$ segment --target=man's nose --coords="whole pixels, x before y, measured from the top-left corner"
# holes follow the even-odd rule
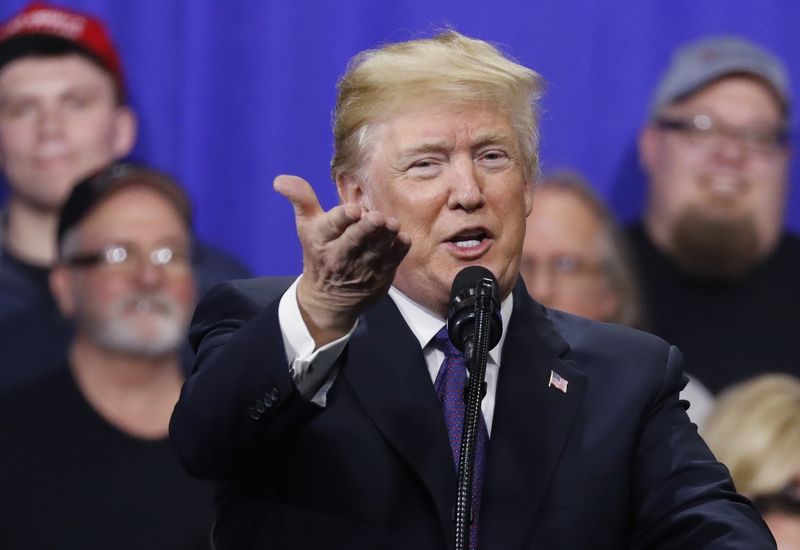
[[[137,282],[141,288],[155,288],[159,287],[163,284],[166,275],[165,270],[165,266],[161,265],[156,265],[149,261],[142,261],[137,268],[136,278]]]
[[[448,200],[448,205],[453,209],[462,209],[469,212],[476,210],[483,206],[485,199],[483,192],[483,177],[479,170],[475,165],[471,158],[456,158],[452,160],[453,166],[450,194]]]
[[[60,135],[63,130],[63,111],[57,106],[45,106],[40,109],[38,120],[38,130],[41,137],[51,137]]]
[[[720,135],[715,145],[714,154],[717,159],[723,162],[733,164],[740,164],[745,160],[748,154],[747,144],[738,136],[731,133]]]

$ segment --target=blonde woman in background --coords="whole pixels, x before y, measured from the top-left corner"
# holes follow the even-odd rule
[[[703,435],[718,460],[729,468],[738,491],[753,499],[776,538],[779,550],[800,550],[800,379],[785,374],[770,374],[761,376],[731,388],[721,394],[713,411],[707,420]]]

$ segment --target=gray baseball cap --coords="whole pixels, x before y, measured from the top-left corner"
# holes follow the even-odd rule
[[[733,36],[721,36],[703,39],[686,45],[677,50],[673,56],[669,66],[662,76],[651,101],[650,116],[654,116],[664,106],[685,98],[713,81],[725,76],[736,74],[752,75],[760,79],[770,86],[781,101],[786,112],[791,108],[791,93],[787,71],[783,63],[767,50],[747,40]]]

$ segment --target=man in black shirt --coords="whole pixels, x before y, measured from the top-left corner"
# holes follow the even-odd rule
[[[0,545],[3,549],[98,548],[208,549],[211,525],[211,485],[190,479],[182,470],[167,440],[168,422],[183,380],[179,352],[193,308],[195,291],[191,265],[190,208],[183,190],[163,174],[139,166],[118,164],[77,185],[66,202],[58,228],[59,259],[49,278],[61,312],[74,321],[75,334],[61,370],[31,385],[0,396],[0,486],[4,487],[0,508]]]
[[[649,119],[639,138],[640,160],[650,182],[644,220],[628,229],[641,271],[653,331],[683,349],[687,368],[715,393],[725,386],[761,372],[782,371],[800,374],[800,284],[800,240],[783,229],[789,160],[788,127],[791,94],[784,65],[764,49],[738,38],[724,37],[701,40],[678,51],[655,91]]]

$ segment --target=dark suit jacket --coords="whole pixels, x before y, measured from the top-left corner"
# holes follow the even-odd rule
[[[456,477],[442,412],[417,341],[388,295],[364,314],[339,361],[339,372],[324,409],[300,396],[290,377],[277,315],[279,298],[289,282],[285,280],[257,279],[225,283],[208,294],[197,309],[190,337],[197,349],[196,370],[185,385],[171,422],[171,437],[184,466],[194,475],[221,481],[215,537],[218,549],[275,549],[364,548],[441,549],[453,547],[451,511],[455,495]],[[480,546],[484,549],[620,549],[624,548],[749,549],[775,548],[769,532],[747,500],[736,494],[725,468],[716,462],[690,422],[677,395],[685,383],[679,352],[654,336],[613,325],[596,323],[544,308],[530,299],[519,283],[502,355],[481,511]],[[566,394],[547,385],[553,370],[569,382]]]

